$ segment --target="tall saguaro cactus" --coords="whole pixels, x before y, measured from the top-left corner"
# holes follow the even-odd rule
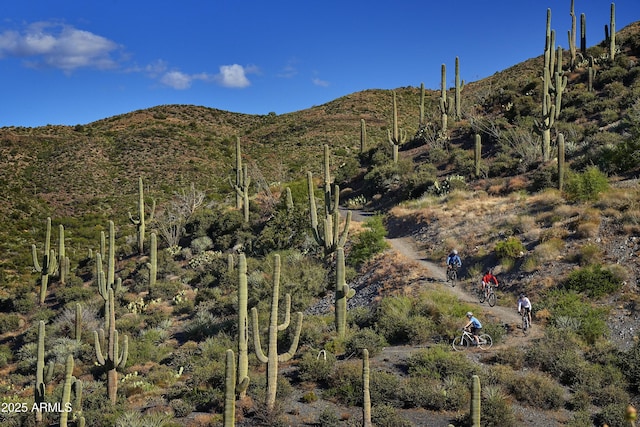
[[[426,127],[425,118],[425,89],[424,84],[425,83],[421,82],[420,87],[420,93],[419,114],[419,121],[418,125],[421,130],[425,125]]]
[[[149,270],[149,293],[151,294],[154,290],[156,284],[157,278],[157,237],[155,233],[151,233],[150,238],[150,256],[148,264],[147,262],[147,267]]]
[[[57,264],[55,251],[51,247],[51,219],[49,216],[46,221],[46,229],[44,247],[42,258],[42,265],[38,261],[38,257],[35,243],[32,246],[32,255],[34,267],[34,270],[40,274],[40,289],[39,302],[41,306],[45,303],[47,288],[50,276],[56,273],[58,267]]]
[[[392,147],[392,158],[394,163],[397,163],[398,159],[398,150],[400,145],[406,142],[407,138],[406,130],[399,128],[398,122],[398,111],[397,104],[396,93],[397,92],[393,91],[393,107],[392,130],[388,128],[388,139]]]
[[[370,391],[369,387],[370,381],[369,353],[366,348],[362,350],[363,354],[363,421],[363,427],[372,427],[371,412],[371,406]]]
[[[223,423],[224,427],[235,427],[235,394],[236,388],[235,357],[232,349],[227,349],[225,355],[225,395],[224,404]]]
[[[473,375],[472,380],[471,396],[470,407],[470,413],[471,417],[472,427],[480,427],[481,417],[481,393],[480,380],[478,375]]]
[[[455,119],[459,121],[462,117],[461,108],[461,93],[463,89],[465,84],[464,80],[460,80],[460,74],[459,57],[455,57],[455,81],[454,104],[454,109]]]
[[[236,136],[236,164],[235,168],[236,176],[235,184],[233,186],[236,193],[236,208],[238,209],[243,208],[243,216],[245,224],[249,222],[249,194],[250,178],[248,174],[248,170],[247,165],[242,163],[240,142],[240,138]]]
[[[360,122],[360,153],[364,153],[366,149],[367,143],[367,135],[366,124],[365,119],[361,119]]]
[[[352,215],[350,211],[347,212],[345,225],[342,232],[340,232],[339,196],[340,189],[337,184],[332,185],[330,173],[329,154],[329,147],[325,144],[324,149],[324,212],[323,227],[320,228],[314,191],[313,176],[311,172],[307,172],[307,178],[312,232],[317,243],[323,247],[324,251],[324,256],[328,257],[335,252],[337,248],[344,247],[348,235],[348,231]]]
[[[247,389],[250,380],[248,374],[248,342],[249,338],[248,329],[248,312],[247,305],[248,297],[247,274],[247,264],[245,254],[241,253],[238,257],[238,274],[239,278],[238,295],[238,360],[237,373],[239,398],[245,398]]]
[[[50,381],[53,375],[54,365],[51,360],[45,369],[45,325],[44,321],[40,321],[39,324],[38,335],[37,352],[36,375],[36,383],[34,389],[34,400],[37,406],[35,413],[35,418],[37,422],[41,422],[43,419],[43,414],[40,410],[40,404],[44,402],[45,396],[46,383]]]
[[[616,49],[616,39],[615,16],[615,3],[611,3],[610,10],[610,27],[609,42],[610,58],[612,62],[615,59]]]
[[[448,115],[451,109],[451,102],[447,94],[446,79],[446,65],[442,63],[441,68],[441,93],[439,101],[439,105],[441,116],[441,133],[440,137],[446,139],[447,135],[448,123]]]
[[[155,200],[153,200],[149,216],[150,217],[146,218],[146,211],[144,195],[144,186],[142,177],[139,177],[139,181],[138,185],[139,189],[138,200],[138,216],[136,220],[129,211],[129,218],[132,224],[136,225],[137,231],[138,252],[142,255],[144,252],[144,246],[146,227],[146,222],[153,220],[155,209]]]
[[[78,417],[78,425],[84,425],[84,419],[81,415],[82,411],[81,404],[83,387],[82,382],[73,376],[74,364],[74,360],[72,355],[69,355],[66,360],[65,379],[63,387],[63,392],[61,406],[62,406],[60,416],[60,427],[67,427],[70,412],[73,412],[75,417]],[[71,397],[72,391],[74,394],[74,402],[71,401]]]
[[[571,28],[568,32],[568,38],[570,57],[570,62],[569,64],[570,70],[574,70],[576,66],[577,60],[577,48],[576,44],[577,34],[577,21],[574,6],[575,0],[571,0],[570,7],[571,24]]]
[[[350,288],[346,282],[345,269],[345,257],[343,248],[338,248],[336,251],[336,278],[335,301],[335,323],[338,336],[344,337],[346,332],[347,310],[347,299],[353,297],[355,294],[355,290]]]
[[[104,367],[107,374],[107,393],[112,404],[116,404],[118,383],[117,370],[125,367],[128,355],[128,337],[124,334],[122,348],[120,351],[118,332],[115,327],[115,314],[114,293],[113,289],[108,289],[108,300],[105,306],[105,318],[108,314],[108,321],[105,319],[105,325],[109,325],[107,331],[108,335],[105,337],[105,332],[102,328],[99,333],[94,330],[94,342],[98,364]],[[106,352],[103,352],[101,345],[102,340],[103,344],[106,337]]]
[[[475,174],[476,178],[480,177],[481,169],[480,165],[481,161],[481,152],[482,150],[481,137],[479,134],[475,134],[474,157]]]
[[[558,177],[558,189],[562,192],[564,185],[565,163],[565,143],[564,136],[561,132],[557,137],[558,147],[558,171],[557,169]]]
[[[273,293],[271,306],[270,321],[268,331],[268,352],[265,356],[260,341],[260,331],[258,321],[258,311],[254,306],[251,310],[252,318],[252,328],[254,340],[255,353],[259,361],[267,365],[267,383],[266,406],[268,410],[273,410],[276,400],[277,385],[278,363],[290,360],[294,355],[297,349],[302,325],[303,314],[297,311],[296,329],[293,335],[292,341],[289,349],[286,353],[278,354],[278,331],[284,329],[278,325],[278,302],[279,298],[280,264],[280,256],[276,254],[274,258],[273,289]],[[286,307],[289,312],[290,307]],[[288,312],[285,317],[289,317]]]

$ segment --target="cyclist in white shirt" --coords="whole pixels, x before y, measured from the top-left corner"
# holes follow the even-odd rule
[[[526,297],[524,293],[519,294],[518,305],[518,313],[521,313],[521,310],[526,310],[528,316],[530,326],[532,324],[531,313],[532,306],[530,300]]]

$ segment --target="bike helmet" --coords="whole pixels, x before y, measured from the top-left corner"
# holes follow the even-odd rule
[[[473,315],[473,313],[471,312],[467,312],[466,315],[468,317],[472,317]]]
[[[525,297],[525,295],[526,294],[522,293],[519,295],[519,299],[520,297],[521,299]]]
[[[455,249],[451,252],[455,255],[459,254],[457,253],[459,252]]]

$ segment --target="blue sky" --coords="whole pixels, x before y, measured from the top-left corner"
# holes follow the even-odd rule
[[[439,89],[441,63],[447,64],[449,84],[453,84],[453,69],[456,55],[460,57],[462,79],[474,82],[543,52],[547,7],[552,9],[552,28],[557,32],[557,43],[567,49],[567,32],[570,28],[570,0],[415,1],[327,0],[322,2],[246,0],[25,0],[1,2],[0,14],[0,126],[40,126],[48,124],[82,124],[144,108],[166,104],[193,104],[246,114],[286,113],[301,110],[362,90],[419,86],[422,81],[427,88]],[[588,46],[604,39],[604,26],[609,23],[610,1],[575,0],[576,14],[586,13]],[[639,0],[620,0],[616,3],[616,29],[640,19]]]

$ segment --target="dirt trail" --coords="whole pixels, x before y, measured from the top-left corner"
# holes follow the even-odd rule
[[[416,241],[411,237],[386,238],[393,249],[403,256],[420,264],[427,270],[427,276],[423,279],[430,282],[435,286],[453,294],[461,301],[479,306],[475,313],[481,321],[487,321],[504,325],[507,333],[500,346],[522,345],[534,338],[542,336],[543,332],[541,327],[537,327],[534,319],[534,324],[529,334],[525,337],[520,328],[521,318],[517,311],[517,307],[513,305],[505,306],[506,302],[498,298],[498,303],[492,308],[486,303],[480,304],[476,295],[470,292],[472,283],[459,282],[455,287],[446,282],[446,272],[444,267],[424,258],[416,247]],[[352,221],[362,222],[372,215],[365,212],[352,210]]]

